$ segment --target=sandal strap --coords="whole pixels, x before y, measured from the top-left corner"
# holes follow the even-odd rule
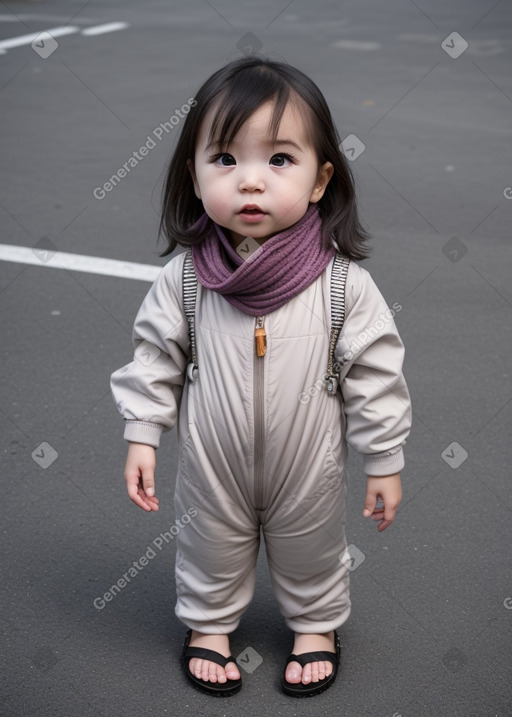
[[[184,658],[188,660],[194,657],[211,661],[225,668],[228,662],[235,662],[234,658],[231,655],[226,657],[216,651],[210,650],[206,648],[196,647],[186,647]]]
[[[320,661],[329,661],[336,667],[339,663],[337,654],[329,651],[314,651],[306,653],[298,655],[291,653],[287,659],[286,665],[293,661],[297,662],[303,667],[309,663]]]

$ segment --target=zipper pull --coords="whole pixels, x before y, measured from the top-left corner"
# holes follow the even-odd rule
[[[260,357],[264,356],[266,352],[266,334],[264,326],[264,317],[257,317],[256,320],[255,331],[254,333],[256,345],[256,355]]]

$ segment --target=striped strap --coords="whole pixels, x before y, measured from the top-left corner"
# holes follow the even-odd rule
[[[340,371],[342,364],[338,362],[335,365],[335,350],[345,319],[345,287],[350,260],[336,253],[333,263],[331,278],[331,328],[327,371],[324,378],[329,395],[334,396],[338,388]]]
[[[194,268],[192,256],[192,252],[190,250],[186,252],[183,267],[183,305],[188,324],[191,356],[191,360],[187,368],[187,374],[190,380],[195,381],[198,379],[198,370],[196,346],[195,321],[195,311],[197,292],[197,279]]]
[[[329,395],[335,396],[339,383],[339,375],[342,363],[335,363],[335,350],[345,319],[345,287],[350,260],[336,253],[333,263],[331,278],[331,328],[327,371],[324,378]],[[183,267],[183,305],[188,324],[191,354],[191,360],[187,368],[187,374],[190,380],[194,381],[198,380],[198,370],[195,325],[195,309],[197,293],[197,279],[194,268],[191,251],[186,251]]]

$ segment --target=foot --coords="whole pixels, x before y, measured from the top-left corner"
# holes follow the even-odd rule
[[[194,657],[189,660],[189,670],[198,678],[207,682],[224,684],[228,680],[236,680],[240,678],[240,673],[235,662],[230,662],[226,664],[225,668],[209,660]],[[229,639],[227,635],[219,634],[210,635],[192,630],[189,646],[206,648],[221,653],[225,658],[230,655]]]
[[[297,661],[291,661],[286,668],[285,678],[287,682],[294,684],[302,683],[307,684],[318,682],[331,675],[333,671],[333,666],[331,662],[327,661],[321,661],[309,663],[302,667]],[[334,631],[322,634],[309,634],[295,633],[295,640],[292,652],[297,655],[309,652],[325,650],[335,654],[336,650],[334,640]]]

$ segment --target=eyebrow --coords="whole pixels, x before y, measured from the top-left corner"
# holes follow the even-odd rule
[[[290,139],[277,139],[273,141],[271,139],[263,144],[273,147],[277,145],[279,146],[288,145],[292,146],[300,152],[305,151],[297,143]],[[206,146],[205,151],[206,151],[213,147],[220,147],[223,143],[217,140],[213,140]],[[233,142],[229,144],[236,144],[236,142]]]

